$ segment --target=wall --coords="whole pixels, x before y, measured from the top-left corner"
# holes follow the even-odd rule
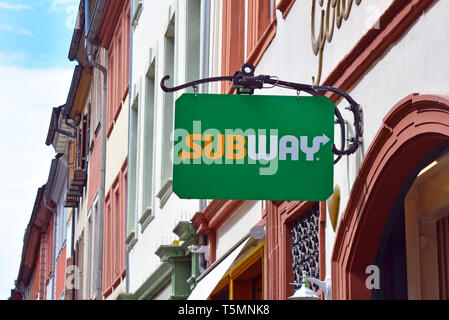
[[[442,34],[448,32],[447,28],[439,28],[438,25],[444,25],[449,17],[449,4],[445,1],[437,1],[427,14],[420,18],[404,36],[386,52],[382,57],[369,71],[349,92],[354,99],[362,105],[364,121],[364,145],[359,153],[342,159],[335,167],[334,183],[340,185],[341,193],[340,214],[344,211],[355,178],[363,157],[363,151],[367,150],[380,127],[384,116],[401,99],[413,92],[447,95],[448,80],[445,76],[449,70],[446,54],[449,46],[448,37]],[[311,2],[307,3],[296,1],[287,19],[278,23],[277,35],[265,54],[256,70],[256,74],[270,74],[278,76],[280,79],[306,83],[311,83],[311,78],[317,74],[318,57],[314,56],[311,45],[310,26]],[[322,79],[325,79],[337,64],[367,31],[373,8],[382,13],[392,1],[362,1],[362,5],[353,7],[349,20],[343,22],[341,30],[336,29],[331,44],[326,43],[323,59],[323,70]],[[335,235],[327,220],[326,237],[326,248],[327,276],[330,276],[330,263]],[[278,89],[265,90],[264,94],[295,94],[294,92]],[[347,106],[341,103],[339,107],[343,112],[344,117],[352,122],[352,118],[343,108]]]
[[[234,244],[248,234],[251,228],[257,224],[262,218],[262,201],[247,201],[230,216],[217,231],[216,238],[217,236],[216,253],[216,259],[218,259],[224,254],[231,249]]]
[[[175,18],[175,47],[174,66],[175,74],[169,75],[177,83],[183,83],[185,78],[185,56],[186,28],[185,14],[186,10],[186,1],[173,1],[144,1],[142,12],[132,35],[133,41],[132,67],[131,104],[138,103],[140,121],[131,124],[130,131],[136,132],[136,153],[131,155],[129,163],[129,188],[135,188],[135,193],[129,193],[128,200],[128,208],[133,208],[133,212],[128,212],[128,224],[135,225],[135,234],[132,243],[129,247],[129,293],[134,293],[157,268],[161,264],[160,259],[154,252],[161,244],[170,244],[175,238],[172,230],[180,220],[188,221],[199,208],[199,200],[182,200],[168,190],[169,197],[167,202],[161,206],[160,199],[156,197],[166,181],[162,181],[161,173],[162,169],[163,131],[163,122],[164,100],[168,96],[160,89],[159,84],[164,74],[165,56],[164,39],[171,17]],[[154,91],[154,107],[153,152],[147,153],[144,148],[145,140],[143,133],[145,122],[141,120],[146,116],[144,111],[148,96],[145,81],[152,59],[154,59],[155,86]],[[148,192],[144,187],[141,180],[142,174],[142,165],[149,157],[153,157],[152,180],[152,189],[149,195],[144,193]],[[143,196],[151,198],[151,214],[145,219],[141,219],[147,208],[143,205]],[[173,96],[174,100],[182,93],[178,92]],[[137,174],[133,176],[134,169]]]

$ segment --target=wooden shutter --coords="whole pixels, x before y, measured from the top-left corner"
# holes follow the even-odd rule
[[[82,137],[81,141],[82,143],[81,162],[81,164],[80,168],[85,169],[87,164],[86,158],[87,159],[89,143],[89,130],[88,119],[88,115],[83,115],[83,126],[81,132],[82,130]]]

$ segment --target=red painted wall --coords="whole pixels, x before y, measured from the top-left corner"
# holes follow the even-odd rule
[[[38,252],[35,269],[34,272],[34,277],[32,285],[33,287],[33,293],[32,298],[33,300],[37,300],[38,292],[39,292],[40,274],[40,250],[38,250]]]
[[[103,247],[104,251],[103,260],[103,294],[106,298],[120,282],[126,273],[125,248],[126,226],[126,207],[127,185],[127,161],[125,161],[119,173],[107,194],[105,200],[104,231]]]
[[[64,291],[65,287],[66,271],[66,249],[65,246],[61,254],[57,263],[56,272],[56,299],[59,299]]]
[[[54,221],[54,215],[52,215],[49,225],[47,233],[46,242],[46,258],[45,275],[45,279],[44,283],[46,284],[49,279],[51,275],[52,269],[53,246],[53,241]]]

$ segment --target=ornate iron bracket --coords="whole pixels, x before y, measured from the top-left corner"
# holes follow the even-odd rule
[[[226,76],[201,79],[171,88],[167,87],[164,83],[170,78],[169,74],[163,77],[160,83],[162,90],[168,93],[188,88],[193,87],[196,93],[198,85],[211,82],[228,81],[232,81],[232,87],[237,89],[237,94],[244,94],[253,95],[255,89],[265,89],[277,87],[296,90],[298,95],[301,92],[305,92],[313,96],[324,96],[323,92],[332,92],[336,93],[345,99],[350,104],[346,109],[353,113],[355,130],[354,135],[346,140],[346,136],[345,127],[346,123],[339,110],[335,105],[335,115],[336,117],[335,124],[340,125],[340,132],[342,144],[341,149],[337,148],[335,144],[331,147],[337,157],[334,162],[335,164],[345,155],[350,155],[356,152],[363,141],[362,137],[363,135],[362,118],[361,114],[362,110],[359,104],[347,93],[339,89],[329,86],[320,86],[303,84],[279,80],[277,77],[266,75],[255,76],[255,67],[249,63],[245,63],[240,70],[235,72],[233,76]],[[348,140],[349,146],[345,150],[345,144]],[[272,85],[269,87],[263,86],[266,84]]]

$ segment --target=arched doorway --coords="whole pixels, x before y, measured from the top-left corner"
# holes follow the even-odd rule
[[[368,276],[365,272],[367,266],[374,264],[378,255],[380,246],[383,242],[386,227],[399,228],[391,219],[393,213],[402,210],[398,205],[398,201],[403,200],[425,162],[425,160],[441,146],[449,141],[449,100],[438,96],[413,94],[400,101],[385,118],[382,126],[372,143],[353,186],[349,200],[338,229],[332,259],[333,299],[371,299],[371,291],[367,288],[365,283]]]

